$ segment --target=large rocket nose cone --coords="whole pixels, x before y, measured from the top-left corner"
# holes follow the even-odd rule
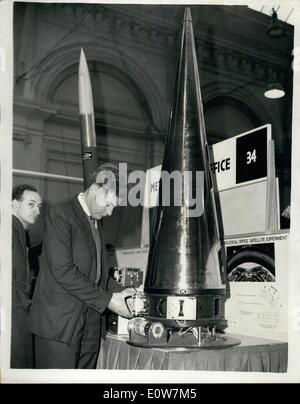
[[[171,203],[167,206],[162,199],[156,210],[156,219],[153,237],[150,248],[147,273],[145,283],[145,293],[150,294],[178,294],[195,295],[202,294],[204,290],[222,290],[226,287],[220,267],[220,243],[209,162],[209,152],[206,137],[198,67],[190,8],[186,7],[182,32],[181,51],[178,63],[178,67],[176,88],[169,126],[162,168],[162,173],[166,172],[172,175],[176,172],[180,172],[182,176],[180,195],[181,205],[176,204],[172,193],[177,185],[164,190],[163,175],[160,183],[159,194],[164,195],[170,189]],[[203,174],[203,182],[196,180],[199,173]],[[184,183],[189,174],[191,179],[190,183]],[[186,189],[190,190],[185,194]]]
[[[192,22],[191,12],[189,7],[186,7],[185,9],[184,18],[184,22]]]

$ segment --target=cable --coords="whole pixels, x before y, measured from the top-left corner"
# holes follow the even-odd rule
[[[187,327],[184,331],[183,328],[180,329],[178,335],[181,336],[182,336],[193,329],[193,327],[188,327],[188,329]],[[177,322],[179,323],[178,320]]]
[[[132,278],[131,281],[131,286],[134,290],[137,294],[138,292],[136,288],[133,283]]]
[[[186,320],[185,320],[182,322],[178,320],[176,320],[176,323],[181,327],[185,327],[186,323]]]
[[[294,10],[294,9],[293,7],[286,19],[285,22],[287,22],[287,21],[291,15]]]

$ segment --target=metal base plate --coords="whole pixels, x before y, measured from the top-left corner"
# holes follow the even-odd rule
[[[197,340],[193,334],[185,334],[181,335],[177,333],[173,333],[167,342],[162,341],[154,344],[149,344],[146,337],[137,341],[126,341],[129,345],[137,347],[148,348],[170,349],[178,351],[179,350],[183,351],[205,349],[220,349],[232,347],[240,344],[241,342],[238,338],[228,337],[224,334],[215,334],[214,339],[207,339],[207,341],[204,337],[199,345]]]

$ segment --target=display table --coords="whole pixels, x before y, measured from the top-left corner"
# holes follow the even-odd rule
[[[274,372],[279,373],[287,371],[287,343],[239,335],[226,334],[241,340],[241,344],[231,348],[208,350],[204,349],[183,351],[172,349],[144,348],[133,347],[126,343],[127,336],[115,335],[109,333],[104,341],[102,342],[97,367],[99,369],[115,369],[154,370],[192,370],[215,371],[241,371],[264,372]]]

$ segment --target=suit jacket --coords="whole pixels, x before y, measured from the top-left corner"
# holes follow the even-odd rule
[[[30,297],[30,276],[28,264],[26,242],[26,236],[24,227],[20,220],[16,217],[12,215],[12,308],[28,308],[31,302]]]
[[[76,326],[82,312],[86,312],[88,307],[102,314],[106,308],[112,296],[112,291],[120,290],[119,284],[107,291],[108,278],[109,276],[104,244],[99,221],[98,226],[102,242],[101,249],[101,279],[99,285],[95,285],[97,265],[96,260],[96,247],[88,219],[76,196],[73,199],[50,207],[45,219],[45,232],[43,240],[43,249],[41,259],[40,271],[37,280],[29,317],[29,329],[38,336],[70,344]]]

